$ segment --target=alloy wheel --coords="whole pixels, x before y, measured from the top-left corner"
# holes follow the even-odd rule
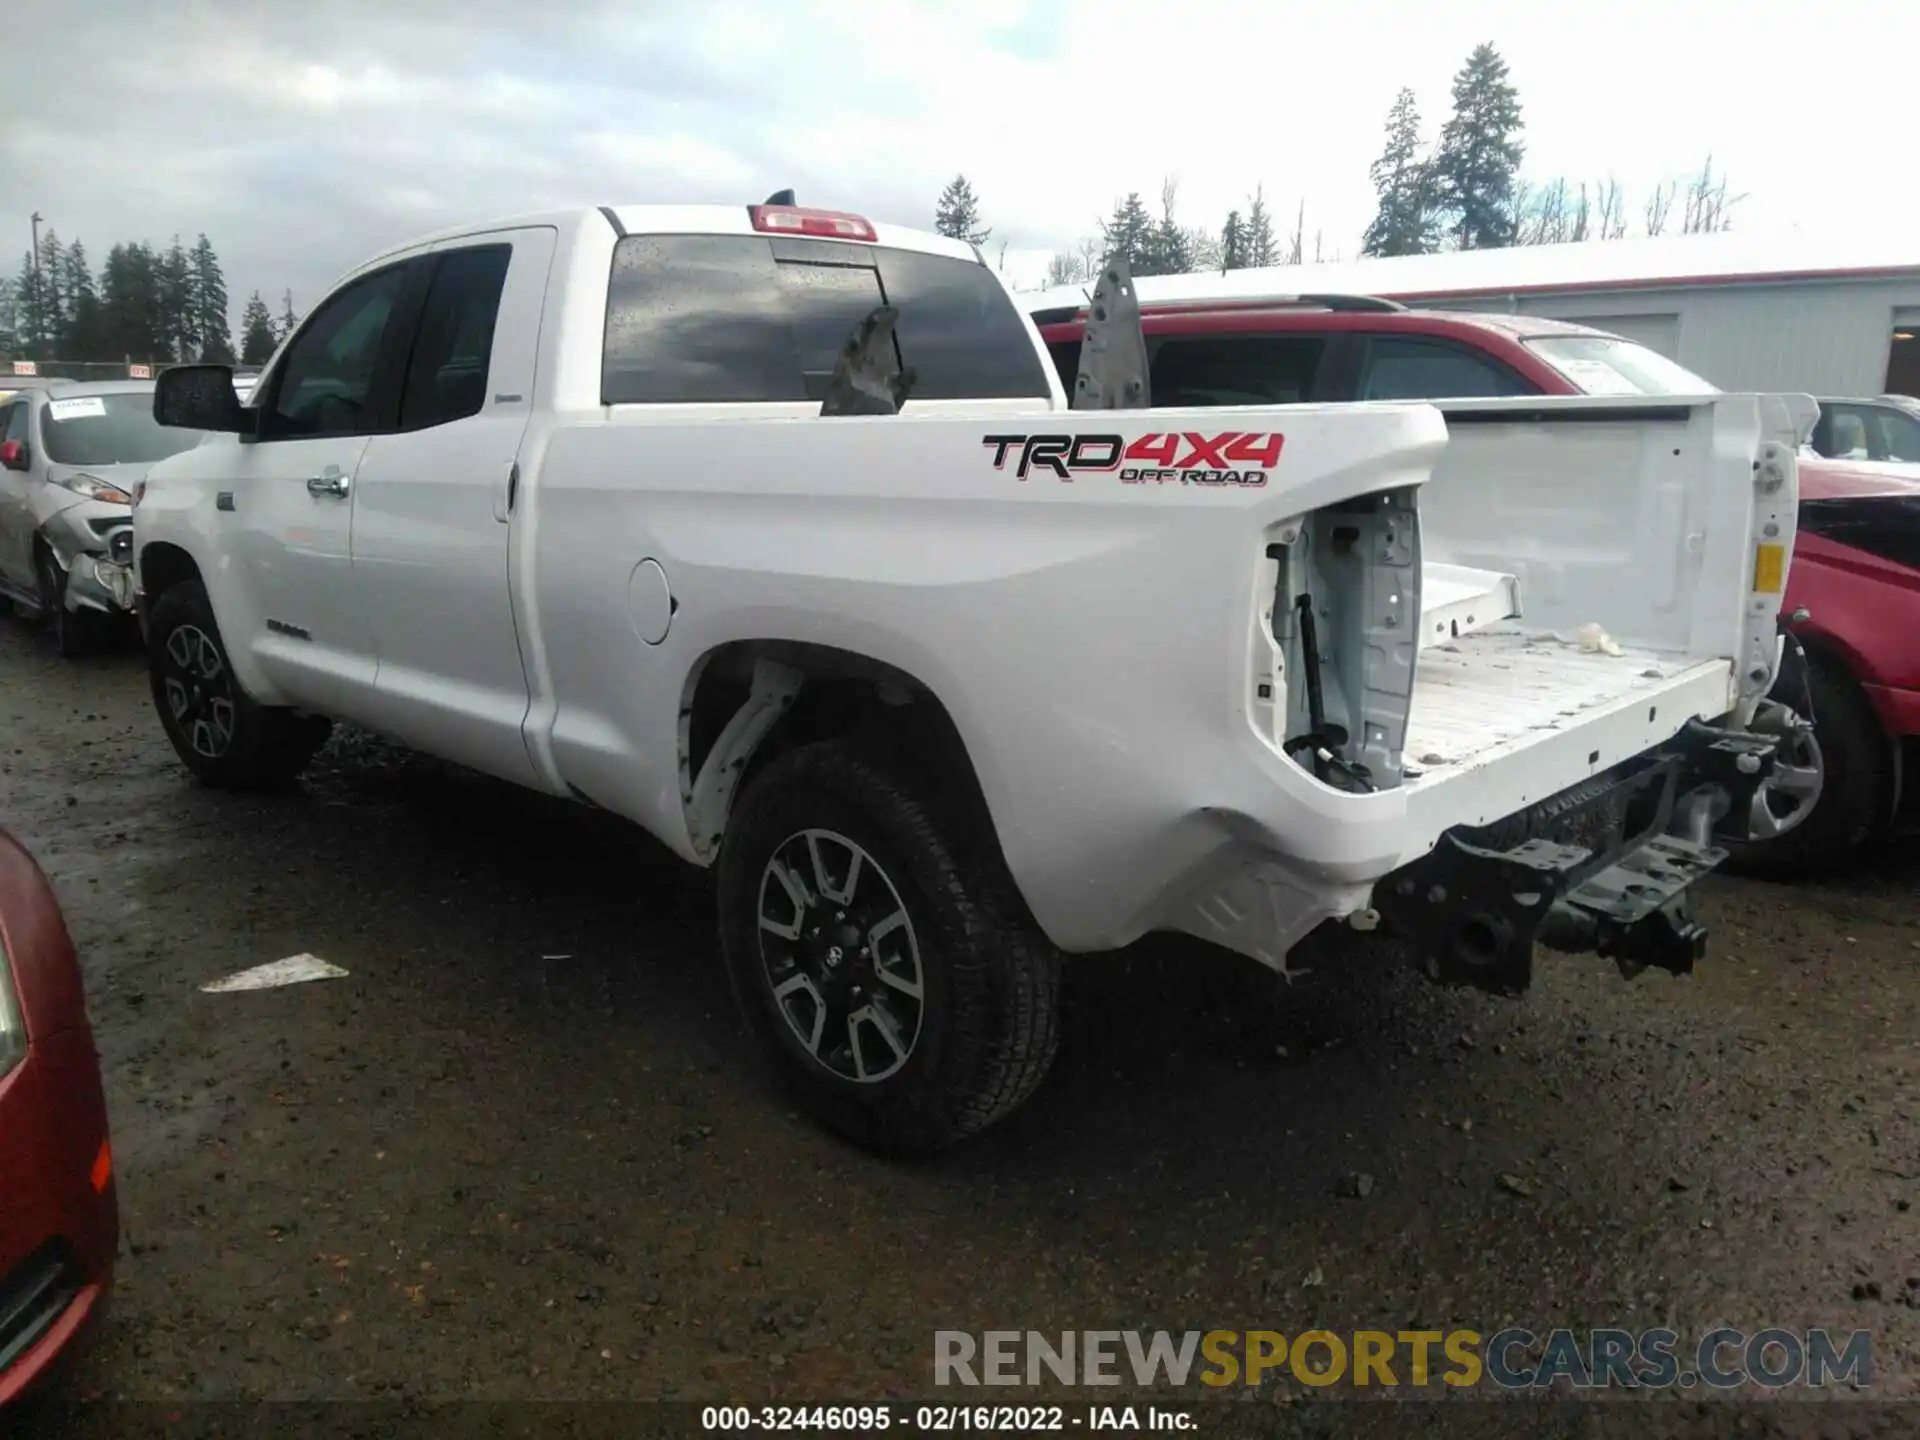
[[[795,1039],[816,1063],[843,1080],[872,1085],[891,1078],[909,1062],[922,1030],[926,999],[925,974],[915,929],[897,888],[873,856],[852,840],[831,830],[809,829],[795,833],[775,849],[763,871],[758,892],[758,936],[764,971],[776,1008]]]
[[[167,636],[160,676],[170,716],[197,754],[216,760],[225,754],[233,739],[235,715],[231,677],[217,644],[197,626],[186,624],[175,627]]]

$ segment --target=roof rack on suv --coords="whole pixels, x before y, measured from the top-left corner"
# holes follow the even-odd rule
[[[1404,312],[1407,307],[1393,300],[1375,296],[1322,293],[1209,300],[1200,298],[1156,301],[1143,297],[1139,303],[1144,314],[1285,308],[1290,307],[1322,309],[1335,312],[1384,313]],[[1087,305],[1053,307],[1031,313],[1034,324],[1043,326],[1070,321],[1085,313]]]

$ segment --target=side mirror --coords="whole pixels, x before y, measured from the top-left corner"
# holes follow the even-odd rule
[[[228,433],[243,433],[253,429],[253,418],[241,406],[234,389],[232,368],[224,365],[200,364],[173,366],[161,371],[156,381],[153,402],[153,417],[163,426]]]
[[[30,447],[24,442],[14,438],[0,443],[0,464],[7,469],[19,471],[27,471],[31,464]]]

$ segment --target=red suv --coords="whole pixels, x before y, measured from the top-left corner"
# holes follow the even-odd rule
[[[1920,482],[1803,454],[1800,529],[1784,612],[1798,646],[1755,726],[1784,733],[1776,779],[1756,798],[1750,840],[1736,847],[1739,869],[1788,878],[1832,867],[1869,837],[1920,811],[1920,783],[1902,785],[1920,755]],[[1644,346],[1585,327],[1535,316],[1419,310],[1365,295],[1143,304],[1152,404],[1206,406],[1542,395],[1701,395],[1718,388]],[[1084,327],[1084,306],[1067,304],[1032,310],[1068,393],[1072,393]],[[1795,722],[1795,712],[1815,719],[1811,732]]]

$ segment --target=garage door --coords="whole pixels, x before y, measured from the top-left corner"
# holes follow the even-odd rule
[[[1670,359],[1678,360],[1678,314],[1657,315],[1567,316],[1556,317],[1614,334],[1646,346]]]

